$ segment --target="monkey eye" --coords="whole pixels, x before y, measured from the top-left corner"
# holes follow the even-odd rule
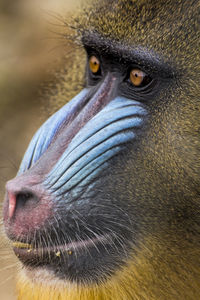
[[[149,82],[151,82],[152,79],[147,74],[141,70],[136,68],[133,68],[130,72],[129,79],[132,85],[136,87],[142,87],[146,86]]]
[[[95,74],[99,73],[100,69],[100,63],[99,59],[95,56],[94,55],[90,57],[89,60],[89,65],[90,71],[94,74]]]

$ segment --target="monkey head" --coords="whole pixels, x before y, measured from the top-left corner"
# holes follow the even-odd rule
[[[35,134],[25,154],[16,178],[7,183],[4,210],[5,231],[12,242],[14,251],[24,266],[25,281],[38,286],[53,286],[52,298],[45,296],[41,299],[197,299],[200,292],[199,244],[200,240],[200,188],[200,149],[199,124],[200,112],[198,82],[199,67],[197,61],[199,50],[197,34],[197,1],[136,1],[121,0],[92,2],[87,14],[80,17],[81,21],[79,31],[87,59],[85,75],[85,85],[82,91],[47,120]],[[55,294],[58,283],[66,289],[65,293]],[[80,62],[80,56],[75,59]]]

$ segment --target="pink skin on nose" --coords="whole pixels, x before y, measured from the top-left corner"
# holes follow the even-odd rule
[[[8,212],[9,218],[13,218],[12,217],[14,214],[16,206],[16,197],[12,192],[8,192],[9,206],[8,211],[9,209],[9,214]]]
[[[25,173],[15,178],[7,183],[6,188],[7,191],[3,209],[3,216],[4,220],[5,230],[7,234],[11,239],[15,239],[24,238],[34,233],[38,229],[42,227],[46,221],[52,218],[53,212],[53,200],[51,196],[46,189],[42,186],[41,182],[42,180],[40,176]],[[27,198],[25,202],[18,206],[17,203],[18,199],[17,195],[25,193],[29,193],[33,195],[33,199]],[[22,205],[26,203],[26,205]],[[20,196],[19,199],[20,202]]]

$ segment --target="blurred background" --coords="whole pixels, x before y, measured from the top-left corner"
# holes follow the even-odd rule
[[[15,176],[24,152],[33,134],[46,118],[49,113],[48,109],[50,96],[48,90],[50,85],[53,84],[56,70],[55,65],[58,66],[60,59],[68,46],[62,35],[65,29],[63,23],[68,14],[72,12],[77,8],[79,0],[0,0],[0,198],[2,203],[4,198],[5,182]],[[0,250],[0,296],[1,300],[15,300],[15,276],[18,263],[9,247],[9,245],[3,235],[2,220],[1,223]]]

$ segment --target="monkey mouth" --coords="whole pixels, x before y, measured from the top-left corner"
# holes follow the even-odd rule
[[[113,243],[113,238],[108,233],[104,235],[96,235],[96,237],[78,241],[73,241],[69,243],[55,246],[46,246],[34,247],[32,244],[28,243],[16,242],[18,241],[12,243],[14,253],[25,265],[38,266],[42,264],[47,264],[51,263],[60,258],[67,257],[75,255],[77,259],[78,254],[82,254],[85,251],[91,251],[92,248],[98,249],[99,245],[103,245],[105,246]]]

